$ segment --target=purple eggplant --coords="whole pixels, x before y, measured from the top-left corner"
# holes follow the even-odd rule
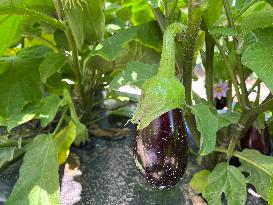
[[[220,110],[227,106],[227,98],[225,97],[220,98],[222,99],[215,98],[216,108],[218,110]]]
[[[260,130],[260,131],[257,129],[253,127],[250,127],[240,142],[241,146],[242,149],[246,148],[251,149],[255,149],[266,155],[270,155],[271,151],[271,144],[269,130],[267,126],[265,125],[264,129]]]
[[[174,109],[162,115],[153,121],[145,128],[139,131],[134,141],[134,147],[133,152],[136,165],[138,169],[144,176],[149,183],[155,187],[162,189],[172,187],[178,183],[185,171],[187,163],[187,151],[188,149],[186,133],[183,120],[181,109]]]

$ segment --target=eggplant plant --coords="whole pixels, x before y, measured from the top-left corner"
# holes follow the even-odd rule
[[[232,205],[246,205],[248,184],[254,185],[256,191],[268,204],[273,205],[273,160],[271,146],[272,121],[273,101],[273,83],[272,79],[273,67],[273,2],[268,0],[122,0],[6,0],[0,2],[0,124],[6,134],[0,137],[0,170],[4,169],[19,158],[23,158],[19,177],[6,204],[10,205],[25,204],[61,204],[58,169],[60,165],[66,162],[72,144],[79,145],[88,143],[88,125],[92,122],[97,121],[94,107],[102,101],[96,95],[102,91],[107,92],[109,96],[116,96],[120,87],[129,86],[141,89],[141,95],[135,112],[130,120],[137,125],[137,134],[134,140],[133,153],[137,169],[153,187],[162,189],[177,186],[187,167],[187,158],[194,157],[206,169],[194,174],[189,185],[192,191],[201,195],[209,205],[227,204]],[[14,130],[23,128],[25,124],[34,124],[37,129],[36,135],[31,137],[20,137],[13,135]],[[197,78],[203,78],[204,85],[195,90],[193,84]],[[230,160],[235,158],[239,159],[240,163],[238,167],[232,166]],[[196,75],[201,69],[204,75]],[[257,127],[257,120],[259,125],[269,125],[264,127]],[[196,152],[192,145],[198,148]]]

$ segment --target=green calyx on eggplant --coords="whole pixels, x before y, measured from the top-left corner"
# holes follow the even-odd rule
[[[269,130],[266,124],[263,129],[260,129],[260,130],[254,127],[253,126],[248,129],[243,138],[241,138],[240,143],[242,149],[246,149],[244,148],[251,149],[255,149],[259,151],[263,154],[266,155],[270,155],[271,151],[271,144]]]
[[[185,128],[182,116],[182,111],[179,109],[174,109],[162,115],[151,122],[146,128],[139,130],[134,142],[134,147],[133,152],[136,165],[138,169],[150,184],[159,188],[170,188],[177,184],[185,171],[187,163],[187,140]]]
[[[155,187],[161,188],[169,188],[178,183],[180,179],[184,174],[187,162],[187,143],[184,124],[181,110],[185,104],[184,95],[184,88],[181,82],[175,77],[175,35],[185,29],[184,25],[177,23],[172,23],[166,30],[163,37],[163,45],[160,64],[157,74],[143,83],[142,89],[142,93],[138,107],[131,121],[138,124],[138,134],[135,139],[133,151],[136,165],[147,181]]]

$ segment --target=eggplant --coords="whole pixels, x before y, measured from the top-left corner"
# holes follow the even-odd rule
[[[227,106],[227,98],[225,97],[220,98],[222,99],[215,98],[216,108],[218,110],[220,110]]]
[[[145,128],[139,131],[134,141],[133,153],[137,169],[139,170],[148,182],[154,187],[161,189],[173,187],[180,181],[185,171],[187,163],[187,153],[188,149],[186,133],[181,110],[179,109],[175,109],[163,114],[154,120]]]
[[[241,147],[243,149],[247,148],[250,149],[255,149],[261,152],[262,154],[266,155],[270,155],[271,151],[271,144],[269,130],[267,126],[266,124],[264,128],[259,131],[259,130],[251,126],[240,141]]]

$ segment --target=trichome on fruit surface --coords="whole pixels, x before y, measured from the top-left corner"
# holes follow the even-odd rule
[[[145,128],[139,131],[137,137],[135,138],[133,151],[136,165],[139,170],[144,176],[150,184],[160,188],[168,188],[176,185],[184,174],[187,162],[187,141],[185,129],[182,116],[182,111],[179,109],[174,109],[160,116],[153,121]]]
[[[269,130],[266,124],[264,128],[265,129],[258,130],[258,129],[254,127],[250,127],[243,137],[240,141],[241,147],[243,149],[247,148],[250,149],[255,149],[266,155],[270,155],[271,151],[271,144]]]
[[[181,110],[184,102],[184,88],[180,81],[175,77],[175,45],[174,38],[177,32],[181,32],[184,28],[183,24],[175,23],[169,26],[166,30],[163,37],[163,46],[160,64],[157,74],[144,82],[142,89],[142,94],[139,105],[131,121],[137,123],[139,130],[134,142],[134,150],[133,150],[136,166],[150,184],[161,189],[165,188],[169,188],[177,184],[185,171],[187,160],[187,143],[184,124]]]

